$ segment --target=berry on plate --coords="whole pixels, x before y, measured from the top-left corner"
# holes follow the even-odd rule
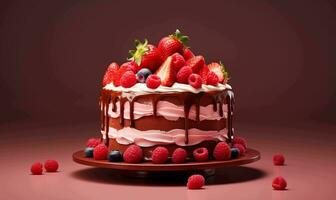
[[[45,168],[47,172],[56,172],[58,169],[59,165],[57,161],[55,160],[46,160],[44,164],[44,168]]]
[[[206,84],[209,85],[217,86],[218,82],[218,78],[216,74],[214,72],[210,71],[207,76]]]
[[[188,178],[187,187],[189,189],[201,189],[205,184],[205,180],[203,176],[199,174],[196,174],[192,175]]]
[[[92,158],[93,156],[94,147],[86,147],[84,151],[85,155],[85,157]]]
[[[181,163],[184,163],[185,162],[187,157],[187,153],[185,149],[181,148],[176,148],[178,149],[175,149],[172,155],[172,162],[177,164]]]
[[[30,169],[32,174],[35,175],[42,175],[43,170],[43,166],[40,162],[36,162],[31,165],[31,169]]]
[[[139,70],[136,75],[137,81],[140,83],[145,83],[147,78],[148,78],[148,76],[152,74],[151,70],[150,70],[147,68],[143,68]]]
[[[185,64],[185,60],[182,55],[178,53],[174,53],[172,56],[172,63],[173,67],[176,72],[180,70],[184,65]]]
[[[208,150],[204,147],[200,147],[202,148],[198,148],[193,151],[193,156],[195,161],[202,162],[208,161],[209,157]]]
[[[136,76],[133,71],[128,71],[124,73],[121,78],[121,86],[125,88],[129,88],[135,85],[137,82]]]
[[[89,138],[86,144],[87,147],[96,147],[99,143],[100,145],[100,139],[98,138]]]
[[[161,85],[161,81],[160,77],[159,77],[156,75],[151,75],[147,78],[146,82],[146,85],[148,88],[155,89]]]
[[[208,65],[209,69],[216,74],[218,78],[218,82],[221,83],[226,83],[228,80],[228,73],[225,69],[224,65],[220,62],[221,63],[214,62],[209,64]]]
[[[273,156],[273,161],[274,165],[284,165],[285,161],[285,157],[281,154],[277,154]]]
[[[287,182],[286,181],[283,177],[279,176],[275,178],[272,183],[272,187],[276,190],[285,190],[287,186]]]
[[[98,145],[94,148],[93,155],[94,159],[97,160],[103,160],[107,159],[108,149],[104,144],[100,144]]]
[[[238,148],[231,148],[231,159],[233,159],[238,158],[240,153]]]
[[[187,60],[195,56],[191,50],[189,49],[191,48],[184,48],[183,52],[183,56],[185,60]]]
[[[177,52],[178,53],[182,54],[183,53],[183,49],[185,45],[188,41],[189,40],[188,36],[186,36],[182,35],[180,31],[177,29],[175,33],[172,35],[167,36],[161,39],[158,45],[158,47],[160,50],[162,54],[162,59],[164,60],[168,57]]]
[[[143,153],[142,148],[136,145],[130,145],[123,154],[123,158],[125,162],[130,163],[138,163],[142,161],[143,159]]]
[[[163,63],[160,67],[155,73],[160,79],[161,81],[161,85],[169,87],[173,85],[175,81],[175,72],[173,67],[172,66],[172,56],[169,56]]]
[[[191,74],[193,73],[191,67],[187,66],[185,66],[181,68],[178,72],[176,76],[176,78],[177,82],[186,84],[188,83],[188,79]]]
[[[130,50],[129,52],[131,56],[132,57],[128,59],[134,61],[141,67],[139,68],[147,68],[151,70],[152,71],[154,71],[161,65],[162,61],[162,55],[160,49],[154,46],[155,45],[148,44],[148,42],[146,39],[142,44],[139,40],[135,40],[135,42],[136,50]]]
[[[240,155],[244,155],[246,151],[246,148],[241,144],[235,143],[237,144],[233,144],[233,147],[238,149],[240,153]]]
[[[185,65],[191,67],[191,68],[193,72],[194,73],[198,73],[201,68],[205,65],[205,61],[203,56],[197,56],[193,57],[189,59],[185,62]]]
[[[229,146],[226,142],[220,142],[218,143],[217,143],[214,149],[213,153],[213,157],[217,160],[229,160],[231,157],[231,150]]]
[[[157,147],[153,150],[151,158],[153,163],[157,164],[161,164],[165,163],[168,159],[169,153],[167,149],[167,148],[159,146],[160,147]]]
[[[247,147],[247,143],[245,139],[244,138],[239,136],[235,136],[233,139],[233,144],[240,144],[244,146],[246,149]]]
[[[114,62],[110,64],[107,69],[105,73],[103,78],[102,85],[104,86],[108,84],[113,82],[114,78],[116,75],[119,68],[119,65],[116,63]]]
[[[202,80],[200,75],[196,74],[191,74],[188,79],[188,81],[189,85],[190,85],[196,89],[198,89],[202,87]]]
[[[123,161],[123,156],[121,152],[117,150],[115,150],[111,151],[108,155],[108,160],[111,162],[119,162]]]

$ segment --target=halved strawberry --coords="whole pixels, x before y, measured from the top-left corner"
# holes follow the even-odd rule
[[[205,63],[204,57],[202,56],[197,56],[193,57],[186,61],[185,65],[188,66],[190,66],[192,69],[193,73],[198,73],[201,68],[202,68]]]
[[[172,35],[167,36],[161,39],[158,45],[158,47],[161,51],[162,55],[162,59],[166,61],[167,57],[177,52],[181,54],[183,54],[183,49],[189,39],[188,36],[186,36],[182,35],[180,31],[177,29],[175,33]]]
[[[110,64],[107,69],[105,73],[103,78],[102,85],[104,86],[108,84],[113,82],[114,76],[116,76],[117,72],[119,68],[119,65],[116,63],[114,62]]]
[[[128,60],[134,61],[140,66],[140,70],[142,68],[147,68],[151,70],[153,73],[162,63],[162,57],[160,49],[154,46],[155,45],[148,44],[148,40],[146,38],[143,44],[139,40],[135,40],[136,50],[130,50],[129,52],[131,56],[132,57]]]
[[[183,52],[183,56],[185,60],[187,60],[193,57],[195,57],[195,56],[191,50],[189,49],[191,48],[184,48]]]
[[[229,76],[227,71],[225,69],[224,65],[220,62],[221,63],[214,62],[209,64],[208,63],[209,70],[213,72],[217,75],[219,83],[227,83],[227,82],[229,78],[228,76]]]
[[[207,76],[210,71],[207,65],[204,64],[202,68],[200,69],[198,74],[201,76],[202,82],[204,84],[206,84]]]
[[[169,56],[163,63],[160,67],[155,73],[159,78],[160,76],[161,81],[161,85],[169,87],[173,85],[175,81],[175,75],[176,73],[173,67],[172,60],[172,56]]]

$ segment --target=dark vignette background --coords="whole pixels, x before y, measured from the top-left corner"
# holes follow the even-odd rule
[[[335,54],[336,46],[336,1],[208,1],[203,3],[179,1],[168,3],[157,1],[53,1],[14,1],[2,1],[0,13],[0,57],[1,123],[29,121],[39,122],[46,121],[77,122],[98,122],[98,98],[103,74],[107,65],[112,61],[122,62],[127,56],[127,51],[133,47],[133,38],[146,38],[156,44],[161,37],[173,32],[177,27],[191,38],[190,44],[194,52],[205,56],[207,62],[222,60],[226,65],[232,77],[231,83],[236,92],[236,120],[245,122],[294,124],[298,121],[314,120],[334,123],[336,110],[335,96],[336,86],[335,71],[336,58]]]

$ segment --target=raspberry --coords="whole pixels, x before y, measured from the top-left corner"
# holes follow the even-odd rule
[[[188,189],[200,189],[204,186],[205,182],[205,180],[203,176],[199,174],[195,174],[195,175],[190,176],[188,179],[187,185]]]
[[[245,139],[241,137],[237,136],[235,136],[233,140],[233,144],[240,144],[244,146],[246,150],[247,147],[247,144]]]
[[[279,176],[275,178],[272,183],[272,187],[276,190],[285,190],[287,186],[287,182],[286,181],[283,177]]]
[[[229,160],[231,157],[231,150],[229,146],[226,142],[219,142],[215,147],[213,153],[213,157],[217,160]]]
[[[176,76],[176,78],[177,82],[182,83],[188,84],[186,83],[188,83],[188,79],[191,74],[192,74],[192,70],[191,67],[187,66],[185,66],[181,68],[178,72]]]
[[[96,147],[99,143],[100,145],[100,139],[96,138],[92,138],[88,139],[88,140],[86,144],[86,147]]]
[[[159,77],[156,75],[151,75],[147,78],[146,82],[146,85],[148,88],[155,89],[161,85],[161,81],[160,77]]]
[[[202,80],[200,75],[196,74],[191,74],[188,79],[189,85],[190,85],[195,88],[197,89],[201,88],[202,84]]]
[[[55,160],[46,160],[44,164],[44,168],[45,168],[47,172],[56,172],[59,166],[57,161]]]
[[[206,83],[207,85],[211,85],[215,86],[217,85],[219,80],[218,79],[217,75],[213,72],[210,71],[207,76]]]
[[[123,158],[125,162],[130,163],[138,163],[142,161],[143,157],[143,152],[141,148],[139,146],[135,145],[130,145],[123,154]]]
[[[103,80],[102,85],[104,86],[112,82],[113,82],[114,76],[116,75],[119,68],[119,65],[116,63],[114,62],[110,64],[107,69],[103,78]]]
[[[240,155],[244,155],[246,151],[245,147],[243,145],[236,143],[238,144],[233,144],[233,147],[238,149],[240,153]]]
[[[277,154],[273,156],[273,161],[274,165],[284,165],[285,159],[283,155],[281,154]]]
[[[107,159],[108,149],[104,144],[100,144],[98,145],[94,148],[93,155],[94,159],[97,160],[103,160]]]
[[[193,151],[193,156],[195,160],[199,162],[203,162],[208,161],[209,158],[208,151],[207,149],[203,147],[204,148],[198,148]]]
[[[31,167],[31,173],[34,175],[42,175],[43,169],[43,165],[39,162],[35,162]]]
[[[169,152],[168,152],[167,148],[163,147],[156,147],[153,152],[152,155],[152,162],[156,164],[160,164],[165,163],[168,159]]]
[[[172,155],[172,162],[175,163],[184,163],[186,159],[187,155],[186,149],[185,151],[183,148],[178,148],[176,149],[175,150]]]
[[[130,71],[128,71],[124,73],[121,78],[121,86],[125,88],[129,88],[136,84],[137,83],[136,74],[135,76],[134,72]]]
[[[185,60],[183,56],[182,55],[178,53],[174,53],[172,56],[172,65],[175,70],[175,71],[179,71],[184,65],[185,64]]]
[[[119,69],[116,75],[114,76],[113,81],[114,85],[118,87],[119,86],[121,85],[121,78],[125,72],[129,71],[133,71],[131,67],[127,65],[122,65]]]

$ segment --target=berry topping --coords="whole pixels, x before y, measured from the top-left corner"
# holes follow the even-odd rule
[[[135,73],[137,73],[140,69],[139,65],[134,61],[129,61],[131,62],[127,62],[121,65],[120,68],[120,69],[127,68],[125,69],[130,69]]]
[[[287,186],[287,182],[286,181],[283,177],[279,176],[275,178],[272,183],[272,187],[276,190],[285,190]]]
[[[213,72],[209,72],[207,76],[206,84],[209,85],[217,86],[218,82],[218,78],[216,74]]]
[[[184,65],[185,64],[185,60],[182,55],[178,53],[174,53],[172,56],[172,63],[173,67],[176,72],[180,70]]]
[[[153,152],[151,158],[152,158],[152,162],[156,164],[160,164],[165,163],[168,159],[169,152],[168,152],[167,148],[163,147],[156,147]]]
[[[198,73],[201,68],[202,68],[204,64],[205,66],[205,61],[203,56],[197,56],[193,57],[187,60],[185,64],[186,66],[190,66],[192,70],[194,73]]]
[[[240,153],[238,148],[231,148],[231,159],[233,159],[238,158]]]
[[[150,75],[147,79],[146,81],[146,85],[148,88],[155,89],[161,85],[161,82],[160,77],[159,77],[156,75]]]
[[[191,48],[184,48],[183,52],[183,56],[185,60],[187,60],[193,57],[195,57],[195,56],[190,49]]]
[[[173,85],[175,81],[175,72],[172,66],[172,58],[173,57],[169,56],[155,73],[161,80],[161,85],[169,87]]]
[[[142,161],[143,157],[143,153],[142,148],[136,145],[130,145],[123,154],[123,158],[125,162],[130,163],[138,163]]]
[[[194,174],[196,175],[193,175],[188,178],[188,182],[187,185],[188,189],[200,189],[204,186],[205,182],[205,180],[203,176],[199,174]]]
[[[160,49],[154,46],[155,45],[148,44],[148,42],[146,39],[144,43],[142,43],[139,40],[135,40],[135,42],[136,50],[130,50],[129,52],[131,56],[132,57],[128,59],[134,61],[141,67],[139,68],[147,68],[151,70],[152,71],[154,71],[161,65],[162,61],[162,55]]]
[[[172,162],[175,163],[179,164],[180,163],[184,163],[186,159],[187,155],[186,149],[185,151],[183,148],[178,148],[176,149],[175,149],[172,155]]]
[[[158,45],[158,47],[160,50],[161,51],[163,60],[164,60],[171,55],[177,52],[182,54],[183,52],[184,45],[188,42],[189,39],[188,36],[183,36],[179,30],[175,30],[177,31],[172,35],[165,37],[161,39]]]
[[[202,162],[208,161],[209,158],[208,151],[206,148],[202,147],[203,148],[198,148],[193,151],[193,156],[195,160],[195,161]]]
[[[202,66],[198,74],[201,76],[202,82],[204,84],[206,84],[207,78],[208,75],[210,71],[207,65],[203,65],[203,68]]]
[[[213,62],[208,65],[209,69],[216,74],[218,78],[218,82],[221,83],[226,83],[228,80],[228,73],[225,69],[224,65],[220,62],[220,63]]]
[[[139,70],[136,75],[137,81],[140,83],[145,83],[148,76],[152,74],[152,72],[147,68],[143,68]]]
[[[243,137],[235,136],[233,140],[233,144],[240,144],[244,146],[246,149],[247,147],[247,143],[245,139]]]
[[[113,82],[114,78],[117,74],[119,67],[120,66],[116,63],[114,62],[110,64],[107,69],[104,75],[102,85],[104,86],[108,84]]]
[[[93,154],[94,159],[97,160],[105,160],[107,157],[108,152],[108,148],[103,144],[101,144],[97,145],[94,149]]]
[[[115,150],[111,151],[108,155],[108,160],[111,162],[119,162],[123,161],[123,156],[121,152],[117,150]]]
[[[121,84],[121,78],[124,73],[128,71],[133,71],[131,67],[127,64],[128,65],[123,64],[119,69],[115,77],[114,78],[114,82],[113,82],[115,86],[120,86]]]
[[[85,155],[85,157],[92,158],[93,156],[94,147],[86,147],[84,151]]]
[[[99,143],[100,145],[100,139],[96,138],[92,138],[88,139],[88,140],[86,144],[87,147],[96,147]]]
[[[188,84],[186,83],[188,83],[188,79],[191,74],[193,73],[191,67],[187,66],[185,66],[181,68],[178,72],[176,76],[176,78],[177,82],[182,83]]]
[[[46,160],[44,164],[44,168],[45,168],[47,172],[56,172],[59,166],[58,162],[55,160]]]
[[[217,143],[214,149],[213,153],[213,157],[217,160],[229,160],[231,157],[231,151],[229,145],[225,142],[220,142],[218,143]]]
[[[40,162],[36,162],[32,164],[31,169],[30,169],[32,174],[35,175],[42,175],[43,170],[43,166]]]
[[[277,154],[273,156],[273,161],[274,165],[284,165],[285,159],[285,157],[281,154]]]
[[[237,144],[233,144],[233,147],[238,149],[240,153],[240,155],[244,155],[246,151],[246,149],[243,145],[236,143]]]
[[[133,86],[137,83],[136,75],[132,71],[128,71],[124,73],[121,78],[121,86],[125,88],[129,88]]]
[[[202,80],[200,76],[201,75],[195,74],[191,74],[188,79],[188,81],[189,85],[190,85],[196,89],[198,89],[202,87]]]

